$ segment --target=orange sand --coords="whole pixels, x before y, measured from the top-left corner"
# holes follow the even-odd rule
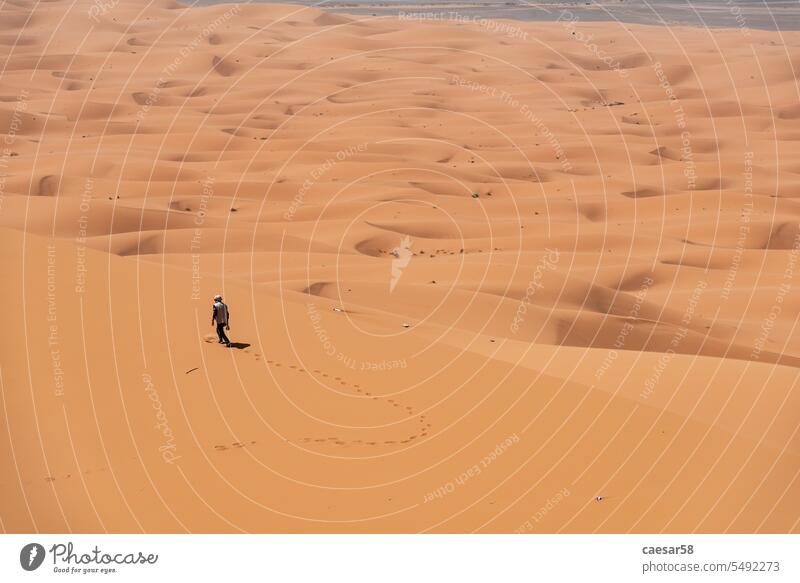
[[[800,34],[623,25],[509,22],[497,29],[475,23],[346,17],[290,5],[224,5],[190,9],[174,2],[9,0],[0,7],[0,186],[5,328],[0,349],[2,408],[2,528],[8,532],[684,532],[798,532],[800,509],[798,286],[800,154]],[[233,350],[219,346],[209,324],[211,296],[222,292],[231,310]]]

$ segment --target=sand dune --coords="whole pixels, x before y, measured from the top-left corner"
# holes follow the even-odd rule
[[[796,532],[800,530],[798,413],[800,228],[799,33],[591,23],[505,22],[526,35],[515,39],[474,23],[339,15],[307,7],[255,3],[192,7],[170,2],[13,1],[0,6],[0,234],[5,272],[7,333],[0,344],[3,431],[2,528],[8,532]],[[221,348],[210,325],[210,298],[219,291],[231,307],[233,349]]]

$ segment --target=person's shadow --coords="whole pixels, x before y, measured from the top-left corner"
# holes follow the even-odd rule
[[[231,342],[230,344],[230,348],[241,349],[239,350],[247,348],[251,346],[249,343],[235,342]]]

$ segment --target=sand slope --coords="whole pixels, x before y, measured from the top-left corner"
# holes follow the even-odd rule
[[[218,532],[797,532],[800,504],[792,494],[800,468],[796,276],[800,246],[798,84],[800,36],[796,33],[586,24],[506,22],[516,37],[473,23],[350,17],[290,5],[225,5],[190,9],[176,3],[15,2],[0,8],[0,234],[5,274],[7,330],[0,347],[3,434],[2,527],[5,531]],[[210,297],[221,291],[231,308],[234,349],[219,347],[210,325]]]

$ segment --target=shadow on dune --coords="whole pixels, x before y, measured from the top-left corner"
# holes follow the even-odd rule
[[[243,349],[247,348],[251,346],[249,343],[233,342],[231,342],[230,347],[231,348],[239,349]]]

